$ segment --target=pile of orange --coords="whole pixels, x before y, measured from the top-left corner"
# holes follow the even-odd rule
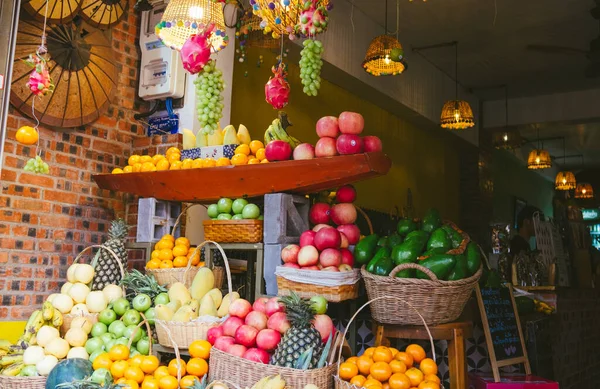
[[[117,174],[137,172],[149,172],[171,170],[175,170],[175,168],[181,164],[180,157],[181,159],[181,151],[175,147],[171,147],[167,151],[165,155],[159,154],[153,156],[145,155],[131,155],[128,160],[128,165],[123,168],[117,168],[113,169],[112,174]]]
[[[176,239],[171,234],[166,234],[156,243],[150,259],[146,265],[146,269],[159,269],[180,268],[188,266],[189,260],[192,266],[204,266],[200,261],[200,256],[198,252],[194,254],[196,247],[190,247],[190,243],[188,239],[184,237],[180,237]]]
[[[441,381],[437,375],[438,368],[434,360],[427,358],[423,348],[416,344],[410,344],[404,352],[391,347],[380,346],[367,348],[362,355],[349,358],[340,365],[338,374],[340,378],[358,387],[369,389],[440,389]]]
[[[252,140],[249,145],[245,144],[242,144],[237,147],[234,152],[234,155],[231,159],[231,164],[235,166],[239,165],[243,165],[265,163],[270,162],[266,159],[265,152],[265,146],[261,141],[257,140]]]

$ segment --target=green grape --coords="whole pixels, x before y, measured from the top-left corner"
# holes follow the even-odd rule
[[[323,51],[323,46],[321,42],[316,40],[305,40],[303,43],[303,48],[301,51],[301,59],[299,63],[300,67],[300,76],[304,93],[310,96],[316,96],[320,87],[320,80],[321,82],[320,74],[323,63],[321,59],[321,55]]]
[[[197,107],[198,120],[199,120],[203,134],[207,134],[211,133],[218,127],[218,123],[222,116],[223,105],[219,106],[217,103],[223,99],[222,94],[224,87],[222,76],[222,72],[216,68],[215,60],[211,60],[198,75],[195,81],[196,89],[196,95],[198,100]]]

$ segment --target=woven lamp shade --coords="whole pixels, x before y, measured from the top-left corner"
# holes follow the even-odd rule
[[[521,147],[523,140],[518,130],[514,129],[506,129],[502,131],[498,131],[493,134],[493,144],[495,148],[499,149],[510,150]]]
[[[226,47],[228,41],[224,19],[223,8],[223,4],[209,0],[171,0],[168,4],[166,8],[161,21],[156,27],[156,33],[163,43],[171,48],[179,51],[190,36],[201,32],[213,22],[215,25],[215,29],[209,40],[212,46],[212,51],[215,52],[219,51]]]
[[[475,125],[473,112],[468,102],[461,100],[452,100],[446,102],[443,107],[440,120],[441,127],[446,129],[459,130],[470,128]]]
[[[577,186],[575,190],[575,198],[580,199],[589,199],[594,197],[594,191],[592,185],[588,183],[579,183],[581,184],[577,184]]]
[[[531,151],[528,158],[528,169],[544,169],[552,167],[552,161],[548,151],[541,149],[537,149]]]
[[[555,179],[555,189],[564,191],[571,190],[576,188],[576,179],[573,173],[569,171],[563,171],[558,173]]]
[[[240,32],[240,40],[245,40],[245,46],[250,47],[272,49],[280,47],[281,41],[272,37],[272,35],[267,33],[260,28],[261,19],[257,16],[250,13],[246,13],[241,21]]]
[[[301,22],[301,14],[303,11],[303,4],[304,0],[251,0],[250,4],[255,15],[264,20],[266,25],[264,26],[265,32],[272,32],[272,37],[276,39],[283,35],[295,34],[294,28]],[[316,8],[323,7],[327,8],[330,4],[330,0],[317,0],[314,5]]]
[[[401,45],[396,38],[388,35],[381,35],[372,40],[368,48],[363,65],[364,70],[368,73],[374,76],[380,76],[397,75],[402,73],[407,68],[407,64],[403,60],[399,62],[391,60],[391,52],[395,49],[402,49]]]

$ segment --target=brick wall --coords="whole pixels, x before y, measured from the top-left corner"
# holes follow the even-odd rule
[[[137,46],[138,16],[133,10],[133,0],[129,10],[120,23],[112,29],[112,39],[116,62],[119,67],[118,85],[112,104],[104,115],[94,123],[82,128],[65,130],[40,128],[42,157],[50,166],[50,175],[34,175],[21,170],[26,161],[35,155],[35,148],[21,146],[14,141],[15,131],[21,126],[32,122],[12,109],[8,118],[8,128],[0,185],[0,320],[23,320],[51,293],[58,291],[65,277],[67,267],[85,246],[103,242],[113,217],[124,217],[127,203],[136,201],[132,197],[99,189],[91,178],[92,173],[109,173],[116,165],[124,165],[131,153],[133,140],[143,134],[143,128],[132,116],[145,108],[137,96],[139,53]]]

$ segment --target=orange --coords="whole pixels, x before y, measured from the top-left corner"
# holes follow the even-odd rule
[[[137,355],[129,359],[128,363],[130,367],[131,366],[140,367],[141,363],[142,363],[143,357],[142,355]]]
[[[393,347],[388,347],[388,348],[391,352],[393,357],[397,356],[396,355],[399,351],[399,350]]]
[[[375,351],[376,347],[369,347],[364,351],[363,355],[372,358]]]
[[[265,160],[266,156],[266,150],[263,148],[261,148],[257,150],[255,154],[256,158],[260,160],[261,161]]]
[[[159,259],[155,258],[156,259],[152,259],[146,264],[146,268],[149,269],[158,269],[161,263],[161,262]]]
[[[159,389],[177,389],[179,385],[177,378],[169,375],[170,376],[165,376],[160,378],[158,381]]]
[[[357,364],[358,357],[354,356],[349,358],[344,362],[350,363]]]
[[[138,383],[136,381],[130,380],[126,380],[123,384],[123,389],[138,389],[139,387]]]
[[[160,154],[155,154],[157,155],[152,156],[152,160],[153,164],[157,165],[161,160],[166,160],[166,157],[164,155]]]
[[[124,375],[126,379],[134,381],[139,384],[143,382],[144,376],[144,372],[139,368],[141,367],[134,366],[130,366],[125,370]]]
[[[440,384],[436,382],[432,381],[424,381],[419,384],[418,389],[440,389]]]
[[[254,140],[250,142],[249,147],[252,154],[255,155],[257,154],[258,150],[263,149],[265,148],[264,143],[258,140]]]
[[[375,350],[372,357],[375,362],[384,362],[389,363],[393,358],[392,353],[388,348],[383,346],[378,346]]]
[[[261,163],[259,159],[252,157],[250,157],[248,161],[248,165],[256,164],[260,164]]]
[[[203,166],[203,159],[198,158],[194,160],[193,160],[191,168],[194,169],[202,168]]]
[[[419,365],[419,369],[422,371],[424,375],[430,375],[428,374],[436,375],[438,371],[438,367],[436,363],[433,359],[429,358],[426,358],[421,361]]]
[[[172,164],[175,162],[181,162],[181,154],[171,154],[167,156],[167,159],[170,164]]]
[[[195,266],[199,264],[200,260],[200,255],[197,253],[191,253],[193,254],[188,254],[188,259],[192,260],[191,261],[191,265]]]
[[[109,356],[109,354],[105,352],[97,356],[93,363],[93,370],[97,370],[101,368],[110,369],[111,366],[113,362],[112,361]]]
[[[183,164],[179,161],[173,161],[169,160],[170,164],[170,166],[169,170],[181,170],[181,165]]]
[[[162,236],[161,240],[168,240],[174,242],[175,240],[174,236],[170,234],[166,234]]]
[[[186,370],[188,374],[200,377],[204,376],[208,371],[208,364],[205,359],[199,358],[191,358],[188,362],[186,366]]]
[[[146,162],[144,163],[143,163],[141,168],[140,171],[143,172],[151,172],[156,171],[156,166],[151,162]]]
[[[248,161],[248,156],[244,154],[235,154],[231,159],[231,164],[235,166],[242,165],[246,165]]]
[[[266,159],[261,160],[261,164],[265,163],[269,163],[268,159],[264,158]]]
[[[172,251],[173,256],[175,257],[182,256],[186,256],[188,253],[188,247],[180,244],[179,245],[176,241],[176,244]]]
[[[345,362],[340,365],[339,371],[338,373],[340,378],[347,381],[351,380],[351,379],[357,375],[358,375],[358,368],[355,364],[346,362]]]
[[[216,166],[229,166],[231,165],[231,161],[229,158],[221,157],[216,162]]]
[[[111,365],[110,372],[114,379],[124,377],[125,372],[128,368],[128,363],[124,360],[117,360]]]
[[[186,267],[188,263],[188,260],[186,256],[177,256],[173,261],[173,267],[178,268]]]
[[[169,269],[174,267],[173,261],[169,260],[163,260],[160,265],[159,268],[162,269]]]
[[[364,382],[365,384],[366,379],[367,378],[362,375],[355,375],[350,381],[351,384],[356,386],[359,387],[363,386]]]
[[[201,358],[207,360],[209,357],[211,348],[211,344],[206,340],[194,340],[190,345],[188,350],[190,354],[193,358]]]
[[[389,364],[392,371],[392,373],[403,373],[407,370],[407,366],[404,363],[404,362],[396,360],[392,360]]]
[[[193,160],[188,158],[182,161],[181,169],[190,169],[192,168]]]
[[[125,172],[120,168],[114,168],[111,173],[112,174],[121,174]]]
[[[131,166],[125,166],[123,169],[123,173],[132,173],[133,171],[133,167]]]
[[[370,369],[374,362],[373,361],[370,357],[363,354],[363,355],[358,358],[356,363],[359,371],[361,374],[366,376],[370,373]]]
[[[123,377],[120,378],[115,381],[116,384],[125,384],[127,380]]]
[[[140,161],[140,156],[138,155],[131,155],[128,159],[128,165],[133,166],[137,163],[141,162]]]
[[[411,384],[413,387],[417,387],[423,380],[424,376],[422,372],[418,369],[413,367],[413,368],[408,369],[405,374],[410,380]]]
[[[179,149],[176,147],[170,147],[166,152],[166,156],[168,156],[172,154],[179,154],[181,153]]]
[[[424,376],[424,381],[430,381],[435,382],[439,384],[441,384],[441,382],[440,378],[436,375],[430,374],[428,374]]]
[[[139,162],[143,164],[146,163],[152,163],[152,157],[148,155],[142,155],[140,158]]]
[[[155,370],[154,375],[154,377],[158,380],[163,377],[169,375],[168,368],[169,367],[164,366],[160,366]]]
[[[216,162],[217,161],[212,158],[206,158],[208,159],[204,159],[202,167],[205,168],[210,168],[215,167],[217,166]]]
[[[175,246],[185,246],[186,248],[186,253],[188,249],[189,251],[190,243],[190,242],[188,238],[184,237],[180,237],[175,240]],[[186,254],[181,254],[184,255]]]
[[[162,261],[167,260],[172,260],[173,258],[173,253],[171,249],[165,248],[163,249],[161,249],[158,256],[158,259]]]
[[[151,259],[158,258],[160,251],[161,250],[156,249],[152,251],[151,255]]]
[[[390,389],[410,389],[411,387],[411,382],[409,378],[405,374],[401,373],[396,373],[391,376],[388,381],[390,386]]]
[[[367,380],[363,383],[363,387],[367,388],[371,387],[382,388],[382,383],[372,378],[371,379],[367,378]]]
[[[126,345],[118,344],[111,348],[109,352],[109,356],[112,361],[125,361],[129,359],[130,350],[129,349]]]
[[[164,171],[169,170],[170,166],[170,162],[169,161],[165,159],[160,159],[156,164],[156,170],[159,171]]]
[[[159,365],[159,361],[157,357],[153,355],[149,355],[151,356],[147,356],[143,357],[141,362],[140,367],[143,372],[147,374],[151,374],[155,372]]]
[[[136,163],[132,166],[133,173],[134,172],[140,172],[142,168],[142,163],[138,163],[140,162]]]
[[[382,389],[391,389],[389,382],[387,382],[387,381],[382,384]]]
[[[170,240],[165,239],[161,239],[160,241],[156,243],[155,248],[160,250],[167,249],[172,250],[174,246],[174,242]]]
[[[374,363],[370,368],[370,375],[375,379],[381,382],[387,381],[392,374],[392,371],[388,363],[380,361]]]
[[[426,354],[423,348],[419,345],[415,344],[408,345],[405,351],[413,357],[415,363],[420,363],[424,358],[425,360]]]
[[[180,381],[180,387],[183,389],[189,388],[192,387],[197,379],[198,378],[192,375],[187,375],[183,377],[182,377]]]
[[[403,362],[407,367],[408,368],[412,367],[414,363],[413,357],[409,354],[405,352],[398,352],[395,357],[395,361],[396,360]]]
[[[249,156],[251,150],[249,146],[250,145],[242,144],[238,146],[237,146],[234,152],[234,154],[242,154],[246,156]]]
[[[147,377],[142,383],[141,388],[142,389],[159,389],[159,385],[158,380],[150,376],[150,378]]]
[[[177,375],[178,370],[180,371],[181,375],[182,376],[186,375],[186,365],[185,361],[181,360],[174,359],[169,362],[168,367],[168,371],[170,375],[176,377]]]

